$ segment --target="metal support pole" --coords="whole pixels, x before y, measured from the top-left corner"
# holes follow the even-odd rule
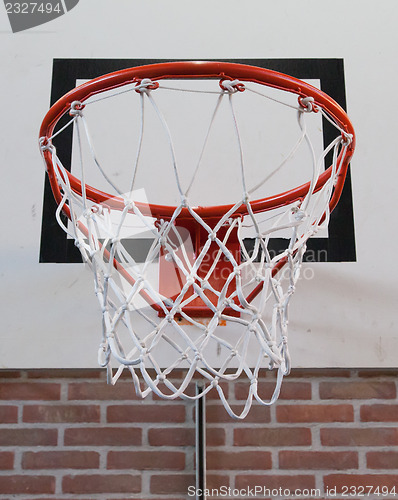
[[[200,396],[196,401],[195,411],[196,423],[196,435],[195,440],[196,450],[196,500],[206,500],[205,490],[206,488],[206,403],[205,396]],[[198,395],[203,392],[203,386],[198,381],[196,384],[196,394]]]

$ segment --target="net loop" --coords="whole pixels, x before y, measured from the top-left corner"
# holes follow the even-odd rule
[[[159,86],[159,82],[155,82],[148,78],[143,78],[145,79],[139,80],[139,78],[135,86],[135,91],[139,93],[151,91],[149,90],[155,90],[160,87]]]
[[[230,93],[242,92],[246,90],[245,84],[237,79],[230,79],[224,78],[219,81],[219,85],[222,90],[227,92]]]
[[[41,151],[41,152],[48,151],[51,153],[55,151],[55,148],[51,141],[46,137],[40,137],[39,140],[39,147]]]
[[[314,98],[309,96],[307,97],[300,97],[299,96],[298,101],[302,109],[302,111],[307,112],[313,112],[317,113],[319,111],[317,107],[314,103]]]
[[[85,107],[80,101],[73,101],[70,106],[70,109],[69,114],[74,117],[77,116],[82,117],[83,115],[83,113],[82,112]]]
[[[353,134],[350,134],[342,131],[342,145],[346,147],[348,147],[351,143],[352,145],[353,139]]]

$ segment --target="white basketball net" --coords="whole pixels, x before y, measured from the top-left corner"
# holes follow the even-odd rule
[[[82,105],[78,102],[72,103],[70,112],[72,119],[56,135],[69,126],[74,126],[78,146],[85,142],[99,171],[112,188],[115,196],[124,201],[124,210],[114,210],[111,203],[98,204],[88,199],[85,184],[85,163],[80,161],[82,188],[81,193],[72,189],[67,171],[59,159],[51,138],[40,145],[51,152],[53,165],[63,197],[56,214],[59,224],[75,242],[94,274],[95,291],[102,309],[103,331],[99,357],[100,365],[108,368],[108,380],[114,385],[125,368],[131,373],[137,394],[144,398],[151,392],[167,399],[182,398],[192,400],[216,389],[226,409],[233,418],[245,418],[254,399],[264,405],[271,405],[278,397],[283,377],[291,371],[288,347],[288,307],[298,279],[307,240],[329,223],[329,200],[350,139],[324,110],[314,108],[310,97],[294,107],[299,125],[299,136],[292,150],[272,172],[252,189],[247,188],[239,121],[233,104],[245,94],[236,90],[250,90],[249,82],[225,81],[223,90],[214,79],[215,108],[202,148],[203,155],[221,100],[227,100],[236,137],[241,173],[241,196],[212,228],[190,203],[189,192],[200,165],[200,160],[188,188],[182,188],[174,145],[166,120],[156,101],[156,94],[167,88],[166,81],[158,86],[146,79],[136,86],[125,87],[142,103],[142,125],[144,121],[144,103],[149,103],[155,109],[170,147],[175,181],[181,198],[170,220],[156,219],[138,206],[134,182],[140,163],[141,138],[132,171],[130,189],[124,194],[109,177],[96,155],[84,108],[107,96],[100,95]],[[251,200],[253,191],[266,185],[273,173],[292,160],[300,146],[310,151],[312,176],[305,198],[271,212],[254,213]],[[306,121],[316,110],[337,128],[337,136],[317,158],[307,130]],[[200,253],[193,255],[191,238],[175,224],[184,208],[207,235]],[[139,262],[129,250],[125,231],[133,226],[148,232],[152,241],[144,262]],[[222,381],[238,380],[247,382],[247,401],[238,413],[232,407],[224,392]],[[168,263],[179,285],[172,299],[164,295],[159,287],[158,269],[161,262]],[[265,400],[258,391],[258,376],[263,368],[277,369],[276,385],[272,397]],[[199,297],[208,310],[206,322],[187,313],[188,306]],[[328,181],[316,192],[315,185],[325,166],[325,156],[330,153],[332,159],[332,172]],[[220,290],[212,286],[212,274],[216,272],[221,261],[229,263]],[[286,242],[285,249],[275,256],[268,248],[271,238],[282,234]],[[198,395],[192,392],[192,377],[204,380],[204,390]],[[232,236],[239,241],[241,260],[229,249]],[[253,237],[250,252],[246,247],[244,234],[249,226]],[[68,206],[71,221],[66,224],[60,213]],[[205,272],[199,270],[211,252],[211,260]],[[247,298],[255,288],[260,293],[249,303]],[[246,216],[237,216],[238,209],[246,206]],[[167,366],[161,366],[165,358],[169,360]],[[272,271],[280,267],[278,274]]]

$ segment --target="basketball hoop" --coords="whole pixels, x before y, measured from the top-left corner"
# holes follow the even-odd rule
[[[131,372],[137,394],[144,397],[153,392],[166,399],[197,399],[215,388],[229,414],[236,418],[245,418],[254,399],[266,406],[278,398],[283,377],[291,371],[288,344],[288,306],[299,276],[307,240],[328,226],[330,213],[339,200],[355,144],[354,130],[347,115],[336,102],[320,90],[296,78],[261,68],[230,63],[208,62],[177,62],[143,66],[120,71],[94,79],[72,90],[52,106],[44,119],[40,132],[40,146],[55,199],[58,205],[56,216],[60,225],[74,241],[94,275],[95,289],[102,311],[103,336],[100,348],[100,364],[107,367],[109,382],[115,383],[125,368]],[[297,121],[297,138],[293,145],[269,171],[255,174],[256,181],[249,186],[242,131],[238,110],[246,98],[289,109]],[[140,104],[140,119],[127,188],[121,189],[98,158],[86,113],[104,100],[118,100],[123,94]],[[210,146],[212,135],[223,109],[230,123],[226,127],[234,141],[233,149],[239,177],[239,194],[234,200],[219,204],[191,201],[192,190]],[[212,104],[206,129],[199,141],[193,173],[185,183],[172,130],[157,98],[166,95],[205,94]],[[145,164],[144,145],[148,105],[155,116],[157,140],[166,142],[169,157],[170,177],[178,196],[176,204],[165,204],[147,199],[145,192],[138,193],[136,181]],[[309,173],[305,181],[271,196],[267,191],[271,181],[293,162],[300,149],[305,151]],[[248,383],[247,400],[240,414],[233,412],[220,382],[246,379]],[[335,138],[318,152],[310,137],[308,121],[315,116],[335,130]],[[79,176],[57,154],[56,141],[73,128],[74,150]],[[258,376],[263,368],[277,369],[277,380],[273,396],[267,401],[258,392]],[[128,234],[135,231],[146,233],[151,243],[142,263],[130,248]],[[87,182],[86,158],[110,190],[95,188]],[[197,396],[191,392],[191,379],[198,376],[205,380],[203,389]],[[270,252],[270,240],[279,236],[286,244],[279,252]],[[108,145],[111,150],[124,148],[122,140]],[[176,384],[174,373],[183,369],[184,379]],[[160,366],[160,354],[169,358],[168,366]],[[273,91],[287,98],[289,102],[276,98]],[[201,104],[187,115],[203,111]],[[225,177],[225,190],[231,189]],[[202,183],[200,189],[204,192],[207,186]],[[246,245],[249,233],[251,246]],[[69,116],[66,123],[58,123]]]

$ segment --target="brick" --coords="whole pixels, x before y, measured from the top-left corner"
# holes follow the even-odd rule
[[[349,369],[333,368],[294,368],[289,375],[289,379],[294,378],[330,378],[334,378],[338,377],[347,379],[353,375],[353,371]]]
[[[312,475],[300,475],[296,474],[292,475],[270,475],[266,474],[258,475],[250,475],[247,474],[243,475],[237,475],[235,481],[236,488],[243,489],[245,488],[258,486],[270,490],[281,488],[282,492],[285,490],[310,489],[315,487],[315,477]],[[264,494],[269,496],[269,492],[265,491]]]
[[[131,428],[96,427],[80,428],[71,428],[65,429],[64,441],[66,446],[123,446],[140,445],[142,441],[142,429],[137,427]]]
[[[207,427],[206,432],[206,440],[207,446],[223,446],[225,443],[225,429],[219,427],[215,427],[213,428]]]
[[[22,459],[22,467],[25,469],[33,469],[37,470],[44,469],[82,469],[99,468],[99,455],[97,452],[87,451],[40,451],[38,452],[24,452]]]
[[[167,452],[156,450],[147,452],[143,451],[112,451],[108,453],[107,460],[107,469],[124,469],[147,470],[184,470],[185,466],[185,453],[181,452]]]
[[[19,382],[11,383],[0,383],[0,399],[5,400],[60,400],[60,384],[52,383],[45,383],[35,382],[29,383]]]
[[[396,390],[395,383],[392,381],[385,382],[366,380],[368,381],[334,382],[321,382],[319,386],[320,398],[323,399],[394,399],[396,396]]]
[[[0,470],[12,470],[14,466],[14,453],[12,452],[8,452],[4,451],[6,452],[0,452]]]
[[[167,496],[166,500],[186,500],[186,497],[184,496],[173,497]],[[150,497],[152,498],[145,497],[143,498],[140,496],[139,500],[163,500],[163,497]],[[108,500],[131,500],[131,497],[117,498],[112,497],[112,498]],[[49,499],[47,500],[51,500],[53,499]]]
[[[56,405],[52,406],[48,405],[25,405],[23,409],[23,421],[26,422],[61,423],[66,422],[100,422],[100,407],[93,405]]]
[[[62,482],[62,489],[63,493],[76,494],[86,494],[121,493],[139,493],[141,490],[141,479],[139,475],[125,474],[103,474],[94,474],[90,475],[86,474],[64,476]]]
[[[247,427],[234,429],[234,446],[268,446],[272,447],[277,446],[302,446],[311,444],[311,430],[308,428],[301,428],[295,427],[291,428],[287,427],[269,428],[245,428]]]
[[[117,383],[116,385],[107,384],[106,382],[82,382],[70,383],[68,387],[68,400],[99,400],[103,401],[107,400],[111,401],[118,400],[126,401],[127,400],[142,400],[135,392],[133,383],[129,380],[129,381]]]
[[[311,399],[312,395],[311,383],[307,382],[285,382],[282,385],[279,400],[306,400]],[[261,398],[268,401],[272,396],[275,388],[275,382],[266,382],[260,381],[258,385],[258,393]],[[237,400],[246,400],[249,388],[249,384],[239,382],[235,384],[235,396]]]
[[[222,486],[229,486],[229,478],[227,475],[218,473],[209,473],[211,474],[207,474],[206,481],[208,487],[210,488],[214,488],[218,489]]]
[[[358,469],[358,457],[357,453],[352,451],[334,452],[306,451],[283,450],[279,452],[279,465],[280,469],[315,470],[337,470]]]
[[[54,496],[48,497],[44,497],[40,496],[38,500],[65,500],[65,499],[64,495],[62,498],[57,496],[58,497],[52,497]],[[85,500],[97,500],[90,496],[91,497],[89,497],[85,496],[84,499]],[[69,497],[68,495],[67,499],[70,500],[79,500],[75,497]],[[117,500],[113,497],[112,497],[108,500]],[[131,496],[130,499],[128,500],[131,500]],[[30,500],[32,499],[27,499]]]
[[[195,487],[195,476],[192,474],[179,474],[155,475],[157,474],[151,476],[150,481],[150,490],[152,494],[168,495],[171,494],[183,494],[187,498],[188,487]],[[209,489],[214,488],[218,488],[229,485],[229,480],[228,476],[219,474],[207,474],[206,479],[206,487]]]
[[[159,497],[150,497],[152,498],[145,497],[141,497],[140,495],[139,500],[188,500],[186,498],[186,496],[177,496],[179,497],[172,496],[174,497],[167,496],[166,499],[163,498],[163,496]],[[115,498],[113,497],[107,500],[132,500],[132,496],[128,497],[127,496],[123,498]],[[49,499],[47,500],[51,500],[53,499]],[[383,500],[385,500],[384,497]]]
[[[57,444],[57,430],[55,429],[22,428],[2,428],[0,431],[0,446],[53,446]]]
[[[25,475],[0,476],[0,491],[3,495],[6,494],[50,494],[55,492],[55,478],[51,476],[31,476],[24,474]]]
[[[355,487],[380,487],[380,490],[383,486],[389,489],[398,487],[398,475],[394,474],[368,474],[332,474],[324,476],[324,485],[325,489],[331,490],[332,488],[336,488],[337,492],[341,492],[343,488],[352,486]],[[364,493],[367,493],[368,490],[365,489]]]
[[[179,447],[186,446],[194,446],[195,442],[195,430],[191,428],[171,427],[166,427],[164,428],[150,428],[148,431],[148,441],[150,446],[175,446]]]
[[[383,369],[377,368],[373,368],[375,369],[362,369],[358,371],[358,375],[359,377],[370,378],[379,377],[377,378],[384,377],[392,377],[396,378],[398,375],[398,370],[395,368],[387,368]]]
[[[17,370],[3,369],[1,370],[0,371],[0,379],[14,379],[21,378],[23,371]]]
[[[321,443],[325,446],[393,446],[398,444],[398,429],[392,428],[326,428],[321,430]]]
[[[264,470],[271,469],[272,465],[271,453],[258,450],[254,451],[241,451],[237,452],[225,451],[207,451],[207,470]]]
[[[373,451],[366,454],[367,464],[368,469],[394,469],[398,470],[398,451]]]
[[[54,378],[75,379],[83,378],[86,379],[99,379],[104,372],[104,370],[98,369],[61,369],[53,368],[51,369],[36,369],[28,370],[27,373],[28,379],[56,379]]]
[[[195,476],[191,474],[182,474],[174,475],[176,474],[158,475],[155,474],[150,477],[150,492],[153,494],[187,494],[188,488],[190,486],[195,486]]]
[[[1,424],[10,423],[16,423],[18,418],[18,407],[16,406],[0,406],[0,422]]]
[[[139,500],[182,500],[187,500],[185,496],[177,496],[179,497],[171,496],[173,497],[168,496],[164,499],[164,497],[163,496],[159,497],[152,497],[150,498],[146,497],[142,498],[140,495]],[[131,500],[131,497],[119,498],[115,499],[117,498],[112,497],[112,498],[108,500]]]
[[[206,421],[209,423],[224,423],[231,424],[231,418],[227,412],[222,404],[206,404]],[[252,408],[251,408],[249,413],[245,419],[245,422],[250,423],[269,423],[271,419],[270,414],[270,409],[271,408],[253,404]],[[243,409],[243,405],[231,405],[232,410],[239,415]]]
[[[365,405],[361,406],[360,413],[360,417],[362,421],[385,422],[398,422],[398,404],[375,404],[373,405]]]
[[[154,405],[148,404],[124,405],[112,405],[107,408],[107,421],[111,423],[144,422],[185,422],[185,408],[184,404],[175,402],[174,404],[158,404]]]
[[[354,414],[352,405],[309,405],[277,405],[276,410],[277,422],[290,423],[315,422],[349,422],[354,420]]]

